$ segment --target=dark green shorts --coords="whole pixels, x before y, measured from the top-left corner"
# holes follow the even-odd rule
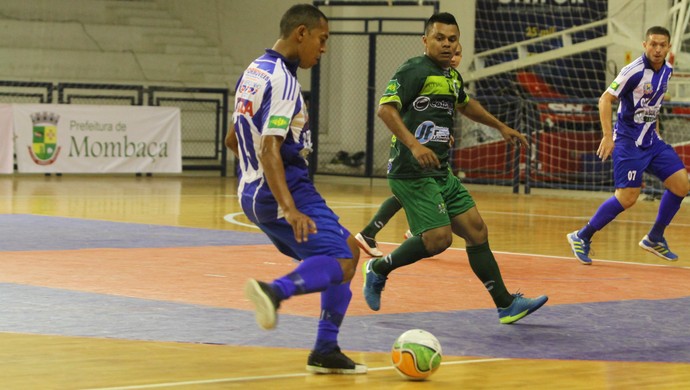
[[[389,185],[393,193],[404,207],[410,229],[414,236],[428,230],[449,225],[452,218],[465,212],[475,206],[474,200],[458,178],[450,172],[445,178],[426,177],[415,179],[388,179]]]

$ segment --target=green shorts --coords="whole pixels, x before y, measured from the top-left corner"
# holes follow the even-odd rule
[[[414,179],[387,179],[393,193],[404,207],[410,229],[413,234],[417,235],[432,229],[449,225],[452,218],[465,212],[475,206],[474,200],[458,178],[450,172],[447,176],[442,178],[434,177],[426,177]]]

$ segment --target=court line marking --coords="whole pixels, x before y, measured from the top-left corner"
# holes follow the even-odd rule
[[[481,214],[506,215],[512,216],[535,217],[554,219],[583,220],[587,220],[591,219],[591,215],[587,216],[574,216],[554,215],[534,213],[508,212],[485,210],[481,210]],[[369,208],[376,208],[380,207],[380,204],[366,204],[350,202],[339,202],[329,202],[330,208],[335,209],[346,209]],[[236,220],[234,217],[239,215],[244,216],[243,212],[234,213],[228,214],[223,218],[228,222],[247,227],[255,227],[254,225],[246,224]],[[632,224],[649,224],[649,221],[642,221],[622,218],[620,219],[616,219],[616,222]],[[686,223],[672,222],[673,226],[684,227],[690,227],[690,224]],[[334,204],[342,204],[339,206],[331,206]]]
[[[630,262],[614,260],[598,259],[592,259],[598,262],[611,263],[630,265],[640,265],[658,267],[666,267],[686,269],[690,269],[688,266],[678,266],[671,264],[654,264]],[[492,251],[493,253],[520,256],[538,257],[573,261],[572,257],[524,253],[500,251]],[[225,215],[224,218],[227,222],[242,226],[258,229],[256,225],[241,222],[235,219],[235,217],[244,215],[243,211]],[[379,241],[380,244],[399,246],[401,244],[399,243]],[[452,247],[445,250],[456,250],[465,251],[465,248],[454,248]],[[516,213],[496,213],[499,214],[518,214]],[[524,214],[527,215],[534,216],[534,214]],[[333,207],[336,208],[344,208],[342,207]]]
[[[84,390],[122,390],[145,389],[179,386],[197,385],[223,383],[240,382],[246,382],[260,380],[270,380],[303,377],[320,374],[304,373],[285,374],[277,375],[257,376],[230,378],[222,378],[190,381],[170,382],[162,383],[113,387],[90,388]],[[507,358],[488,358],[486,359],[460,360],[458,361],[442,362],[441,365],[457,365],[464,364],[487,363],[501,361],[512,360]],[[393,370],[394,366],[386,366],[384,367],[370,368],[367,372],[378,371]]]
[[[245,227],[253,228],[258,230],[259,229],[255,224],[251,223],[245,223],[237,220],[236,217],[239,216],[244,216],[244,212],[238,212],[234,213],[231,213],[224,216],[223,219],[228,222],[237,225]]]
[[[688,266],[680,266],[672,264],[672,262],[667,262],[670,264],[664,264],[642,263],[623,261],[616,260],[598,259],[594,258],[593,261],[608,263],[613,263],[627,265],[649,266],[654,267],[673,268],[690,269]],[[496,251],[492,250],[493,253],[536,258],[535,257],[569,261],[575,261],[574,257],[570,257],[550,255],[536,254],[514,252],[502,251]],[[446,250],[466,251],[465,248],[455,248],[451,247],[446,249]],[[379,243],[399,246],[399,243],[381,242]]]

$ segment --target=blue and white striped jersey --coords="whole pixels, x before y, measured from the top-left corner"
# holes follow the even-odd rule
[[[661,139],[656,131],[659,113],[673,69],[671,65],[666,61],[659,71],[655,71],[644,54],[624,67],[606,91],[619,98],[620,102],[617,113],[617,121],[614,127],[614,141],[619,137],[632,139],[638,147],[646,148]]]
[[[240,174],[238,193],[242,207],[249,219],[256,223],[274,220],[283,216],[264,176],[264,169],[258,159],[262,136],[270,135],[284,138],[281,150],[288,187],[293,195],[305,186],[311,186],[307,164],[307,156],[312,151],[311,134],[309,129],[307,109],[296,74],[299,62],[291,62],[275,51],[267,49],[266,53],[250,64],[237,83],[235,94],[235,109],[233,115],[234,128],[238,139]],[[294,196],[297,207],[303,201],[310,201],[312,192],[318,196],[315,191],[306,191],[305,198]]]

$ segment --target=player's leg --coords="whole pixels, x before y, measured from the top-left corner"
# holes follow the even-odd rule
[[[308,358],[306,369],[311,372],[325,374],[363,374],[367,372],[367,366],[353,361],[340,350],[337,339],[340,327],[352,296],[349,282],[332,286],[321,293],[321,315],[319,320],[316,343]]]
[[[471,268],[477,277],[484,285],[487,289],[497,307],[508,307],[512,302],[513,298],[508,291],[504,283],[497,263],[490,249],[488,241],[488,230],[476,207],[473,207],[463,213],[455,216],[451,220],[451,225],[454,233],[466,240],[466,251]]]
[[[271,284],[250,280],[247,285],[251,292],[247,295],[257,306],[257,321],[265,330],[275,326],[276,320],[262,323],[262,319],[274,317],[280,302],[293,296],[317,292],[321,292],[321,312],[315,345],[307,360],[307,370],[319,373],[344,374],[357,374],[366,373],[367,369],[365,365],[357,364],[341,352],[337,340],[339,329],[351,299],[350,281],[356,272],[359,252],[356,242],[349,232],[338,222],[338,218],[329,208],[316,206],[304,212],[312,218],[319,228],[318,233],[312,234],[307,242],[297,243],[294,239],[294,234],[289,224],[283,219],[274,222],[259,224],[260,228],[268,234],[281,252],[294,258],[304,258],[293,272],[276,279]],[[264,303],[273,300],[275,304],[272,308]]]
[[[498,309],[500,323],[512,323],[538,309],[549,299],[545,295],[534,299],[526,298],[519,294],[511,295],[505,285],[497,262],[489,246],[488,229],[480,214],[472,197],[466,189],[455,176],[450,176],[444,189],[446,203],[451,220],[451,225],[453,233],[464,239],[466,243],[466,251],[471,268],[476,276],[484,285]]]
[[[316,206],[306,212],[316,223],[319,228],[318,233],[310,235],[309,240],[301,243],[296,242],[292,228],[284,218],[274,221],[258,224],[282,253],[296,259],[303,259],[293,272],[276,279],[271,284],[253,280],[248,281],[245,291],[247,296],[256,306],[257,321],[262,328],[271,329],[275,326],[277,319],[275,314],[282,300],[288,299],[293,296],[323,291],[332,285],[337,285],[351,280],[355,272],[358,259],[354,257],[347,243],[349,232],[339,224],[337,216],[325,206]],[[348,261],[341,261],[337,259],[351,259]]]
[[[391,196],[384,201],[368,224],[355,237],[359,245],[368,255],[374,257],[381,256],[384,254],[378,248],[377,243],[375,238],[378,233],[402,207],[401,204],[395,196]]]
[[[617,141],[613,154],[613,164],[614,182],[616,190],[614,195],[602,203],[590,220],[584,227],[567,235],[567,239],[575,256],[581,263],[588,265],[592,263],[589,253],[593,235],[611,222],[622,212],[633,205],[639,196],[643,173],[651,161],[651,156],[647,155],[633,144],[634,142],[623,139]]]
[[[452,237],[449,226],[450,222],[446,213],[443,198],[436,180],[432,178],[412,179],[401,180],[390,179],[389,184],[394,194],[404,206],[408,222],[413,231],[416,235],[406,240],[397,248],[387,256],[370,260],[363,264],[364,284],[363,291],[366,302],[372,310],[380,310],[380,298],[388,276],[394,269],[411,264],[421,259],[429,257],[444,250],[450,244]],[[440,242],[431,248],[434,252],[430,251],[425,243],[426,235],[440,238],[434,242]]]
[[[657,175],[667,189],[662,196],[656,220],[650,231],[639,243],[640,247],[666,260],[673,261],[678,259],[677,255],[671,252],[664,237],[665,230],[679,210],[683,200],[690,190],[690,183],[688,179],[688,174],[683,163],[671,146],[663,144],[663,147],[659,147],[658,155],[653,159],[650,165],[650,171]]]
[[[367,368],[364,364],[355,363],[340,350],[338,342],[339,329],[346,314],[352,295],[349,281],[338,285],[332,285],[325,290],[321,292],[321,313],[318,325],[316,341],[307,361],[307,370],[311,372],[329,374],[362,374],[367,372]],[[347,273],[354,274],[356,267],[356,261],[359,257],[359,251],[355,240],[348,232],[347,244],[353,254],[353,258],[339,259]]]

